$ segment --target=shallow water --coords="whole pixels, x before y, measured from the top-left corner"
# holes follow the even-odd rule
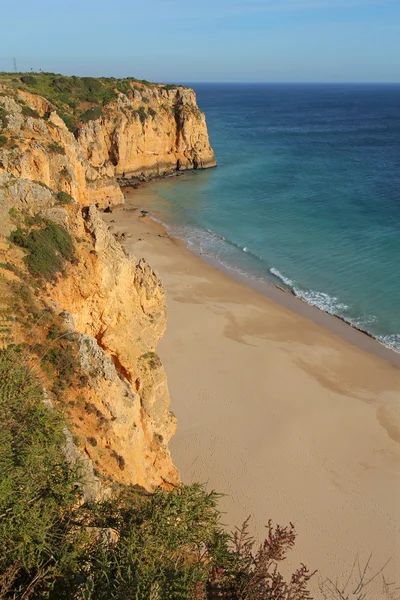
[[[371,333],[386,345],[400,352],[400,164],[400,86],[344,85],[288,85],[192,84],[197,93],[199,106],[206,114],[211,142],[217,156],[218,168],[157,182],[151,186],[152,193],[144,195],[146,207],[176,235],[183,238],[197,250],[253,278],[272,281],[290,289],[303,300],[327,312],[340,316],[354,325]]]

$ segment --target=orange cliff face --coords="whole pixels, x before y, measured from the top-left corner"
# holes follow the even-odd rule
[[[169,452],[168,443],[176,428],[176,419],[169,410],[170,401],[166,376],[161,362],[155,351],[166,326],[166,311],[165,294],[159,277],[145,261],[125,252],[102,218],[94,204],[84,208],[77,203],[64,206],[55,205],[54,195],[45,187],[27,180],[14,178],[7,174],[0,174],[0,273],[2,281],[15,280],[21,282],[49,313],[56,316],[65,335],[73,341],[78,365],[84,381],[77,375],[75,381],[68,384],[62,397],[63,409],[68,414],[70,431],[78,441],[76,450],[69,443],[72,458],[78,452],[89,461],[89,471],[97,470],[105,482],[106,488],[114,482],[131,485],[139,485],[149,490],[161,485],[168,487],[179,483],[179,475]],[[9,242],[6,236],[29,214],[35,213],[47,221],[51,221],[66,229],[72,237],[75,250],[75,259],[55,282],[39,285],[29,277],[24,261],[25,251]],[[38,319],[27,332],[19,328],[14,341],[30,346],[34,337],[35,344],[51,345]],[[93,480],[87,487],[94,498],[105,490]],[[10,310],[17,303],[10,297]],[[2,302],[6,301],[6,294],[2,291]],[[17,274],[7,268],[11,264]],[[37,219],[35,227],[41,227]]]
[[[114,178],[122,174],[145,177],[161,176],[177,170],[207,168],[216,165],[214,154],[209,142],[205,116],[198,108],[194,91],[186,87],[154,86],[134,87],[128,94],[118,93],[113,101],[102,108],[100,117],[80,125],[75,135],[70,132],[52,104],[40,96],[21,90],[7,94],[7,88],[0,89],[0,108],[6,116],[9,140],[5,147],[0,148],[0,173],[5,172],[17,177],[42,183],[56,191],[64,191],[83,204],[95,203],[101,207],[123,203],[123,196]],[[31,117],[24,108],[24,104],[35,111],[37,115]]]
[[[9,252],[6,237],[16,226],[15,216],[36,215],[55,222],[69,231],[74,240],[77,260],[55,284],[48,284],[42,292],[35,288],[35,293],[49,310],[65,320],[65,327],[75,339],[80,366],[87,375],[87,386],[67,391],[66,407],[72,431],[79,441],[79,450],[106,479],[151,489],[159,485],[175,485],[180,479],[168,449],[168,443],[176,428],[176,419],[169,410],[169,396],[166,376],[161,362],[155,351],[166,325],[165,294],[159,277],[144,260],[128,255],[110,232],[96,209],[123,203],[123,196],[115,177],[122,174],[144,177],[160,176],[178,170],[215,167],[215,158],[208,139],[205,117],[197,107],[195,93],[188,88],[137,84],[127,94],[117,93],[112,101],[101,108],[101,116],[82,125],[72,134],[53,105],[43,97],[24,90],[11,90],[0,84],[0,236],[4,242],[4,253]],[[23,252],[18,248],[19,270],[24,269]],[[71,196],[67,205],[61,191]],[[5,256],[2,263],[13,262],[12,257]]]
[[[104,474],[122,483],[137,484],[149,489],[160,484],[176,484],[179,478],[168,449],[168,443],[176,428],[176,419],[168,409],[170,401],[165,371],[154,350],[166,327],[165,294],[159,277],[144,260],[126,254],[121,245],[109,231],[94,205],[82,211],[77,207],[68,207],[69,229],[78,243],[78,262],[70,269],[67,277],[59,279],[51,291],[51,297],[78,334],[80,364],[89,378],[89,387],[78,392],[87,409],[76,403],[70,413],[73,422],[79,426],[79,435],[85,440],[84,451]]]
[[[126,174],[150,176],[167,174],[177,169],[191,169],[212,167],[216,165],[214,153],[209,142],[205,116],[198,108],[194,91],[188,88],[178,87],[172,89],[157,86],[144,87],[140,90],[133,89],[129,96],[119,93],[117,100],[105,106],[103,119],[91,121],[79,130],[78,139],[81,148],[91,165],[97,168],[102,166],[106,156],[115,167],[116,175]]]

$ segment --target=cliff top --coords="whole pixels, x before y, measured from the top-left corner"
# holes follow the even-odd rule
[[[80,122],[84,123],[100,116],[102,107],[116,99],[119,92],[129,96],[136,94],[142,94],[143,103],[148,103],[148,92],[153,89],[169,91],[181,89],[186,87],[173,84],[161,84],[150,82],[146,80],[139,80],[133,77],[123,78],[102,78],[69,76],[53,73],[14,73],[0,72],[0,94],[5,91],[12,95],[21,90],[41,96],[47,100],[53,110],[55,108],[70,130],[74,131]]]

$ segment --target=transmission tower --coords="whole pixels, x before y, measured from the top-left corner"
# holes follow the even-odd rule
[[[13,59],[14,72],[17,72],[17,62],[15,56]]]

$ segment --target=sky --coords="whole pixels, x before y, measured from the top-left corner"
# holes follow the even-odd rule
[[[13,56],[19,71],[40,70],[77,75],[133,77],[163,82],[237,81],[248,82],[400,82],[400,0],[200,0],[64,0],[16,0],[3,3],[0,18],[0,70],[13,71]]]

